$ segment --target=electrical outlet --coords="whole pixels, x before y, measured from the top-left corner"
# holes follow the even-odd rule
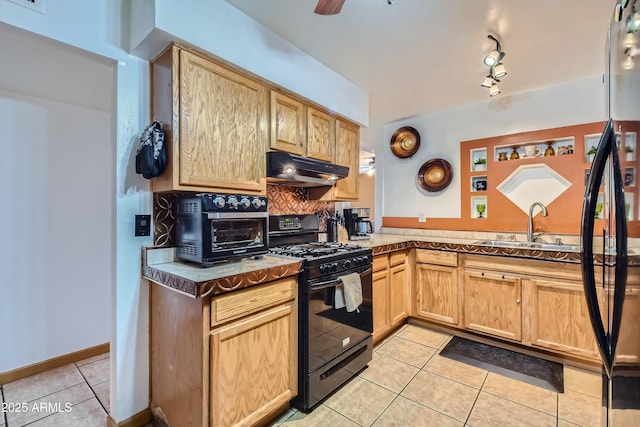
[[[418,214],[418,222],[426,222],[426,213],[423,211],[419,211]]]
[[[42,14],[45,14],[45,0],[6,0],[14,3],[30,9]]]

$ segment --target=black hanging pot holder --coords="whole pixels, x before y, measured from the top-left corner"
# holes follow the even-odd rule
[[[167,150],[164,141],[164,134],[160,122],[154,122],[146,127],[142,133],[140,139],[140,144],[136,156],[136,173],[143,175],[144,178],[149,179],[160,176],[165,171],[167,163]]]

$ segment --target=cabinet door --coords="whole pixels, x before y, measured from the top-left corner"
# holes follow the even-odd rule
[[[474,271],[464,271],[464,326],[469,329],[513,340],[520,341],[522,337],[521,282],[521,278],[494,273]]]
[[[257,425],[288,404],[289,400],[297,395],[297,309],[293,302],[233,323],[213,331],[211,335],[210,369],[210,427],[223,427],[235,425]]]
[[[594,336],[592,329],[582,283],[573,283],[558,281],[533,279],[527,281],[525,288],[528,295],[527,301],[531,333],[531,344],[580,356],[598,359],[598,353]],[[569,321],[558,321],[558,319],[566,319]]]
[[[388,270],[386,269],[373,273],[372,279],[373,307],[373,338],[375,344],[390,330],[389,314],[388,291]]]
[[[180,51],[179,148],[179,183],[184,186],[199,186],[258,192],[266,192],[265,161],[264,155],[266,146],[268,107],[268,90],[257,82],[235,73],[206,59],[186,51]]]
[[[628,283],[626,288],[621,323],[622,323],[615,360],[618,365],[628,365],[636,367],[640,364],[639,356],[640,354],[640,339],[638,339],[638,327],[640,324],[640,287]],[[610,295],[609,301],[612,301],[613,295]],[[601,307],[606,306],[601,301]]]
[[[408,288],[408,284],[405,264],[404,263],[389,268],[389,300],[390,320],[391,326],[397,326],[403,323],[408,316]]]
[[[348,177],[338,180],[334,188],[335,192],[334,197],[337,199],[358,200],[359,164],[359,128],[341,121],[337,119],[336,124],[336,163],[350,168]]]
[[[271,129],[270,146],[273,149],[300,155],[306,154],[305,108],[302,103],[287,96],[275,91],[271,91]]]
[[[417,302],[417,316],[427,319],[453,325],[459,325],[459,313],[457,268],[453,267],[419,263],[416,264]]]
[[[308,157],[330,162],[335,162],[335,118],[329,115],[319,111],[311,107],[308,107],[307,118],[307,127],[308,131],[307,142],[307,155]]]

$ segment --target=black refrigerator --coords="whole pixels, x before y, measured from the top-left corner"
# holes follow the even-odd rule
[[[640,158],[637,154],[640,125],[640,0],[617,0],[613,5],[613,14],[606,36],[605,58],[606,68],[604,78],[608,117],[589,170],[582,212],[581,237],[581,258],[584,289],[594,334],[602,361],[602,426],[640,426],[640,238],[639,183],[636,175],[640,170]]]

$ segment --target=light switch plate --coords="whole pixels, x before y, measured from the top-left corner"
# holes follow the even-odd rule
[[[423,211],[419,211],[418,214],[418,222],[426,222],[426,213]]]
[[[145,214],[141,215],[135,215],[135,237],[146,236],[150,236],[151,215]]]

